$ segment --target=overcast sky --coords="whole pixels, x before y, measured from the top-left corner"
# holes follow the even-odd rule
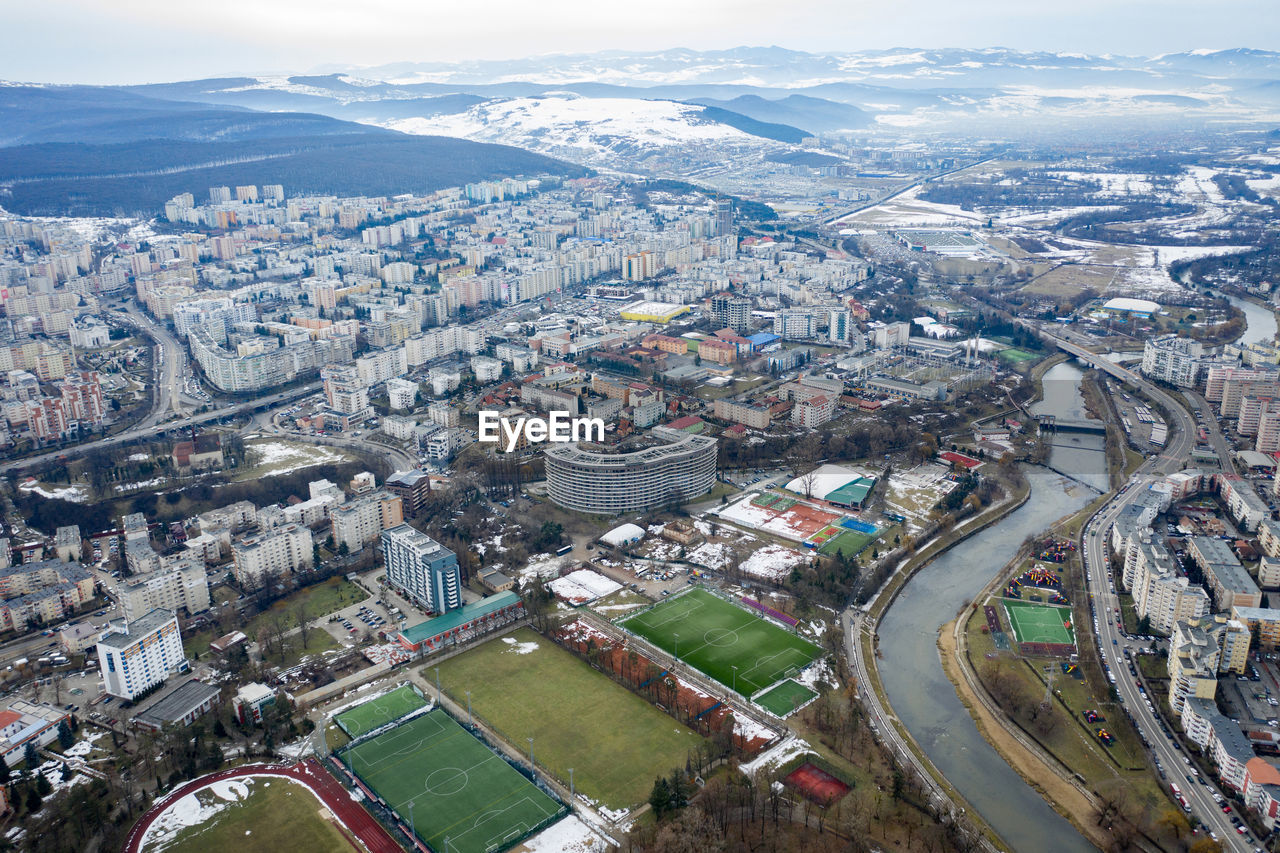
[[[537,54],[672,48],[716,49],[744,45],[773,45],[818,52],[900,47],[1007,47],[1019,49],[1147,55],[1201,48],[1280,48],[1280,20],[1276,0],[829,0],[487,0],[208,0],[0,0],[0,79],[37,82],[127,83],[168,81],[230,74],[303,73],[320,67],[381,65],[388,62],[515,58]]]

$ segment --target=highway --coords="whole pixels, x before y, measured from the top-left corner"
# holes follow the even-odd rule
[[[1042,326],[1032,321],[1019,319],[1017,321],[1063,351],[1127,384],[1164,408],[1171,420],[1169,424],[1169,439],[1163,452],[1158,456],[1148,460],[1141,469],[1157,474],[1175,473],[1183,468],[1195,443],[1196,427],[1192,417],[1178,401],[1136,372],[1127,369],[1101,356],[1049,332]]]
[[[318,381],[250,401],[233,405],[199,415],[194,415],[162,425],[161,429],[185,428],[223,419],[234,415],[271,407],[316,392],[323,385]],[[124,443],[140,438],[156,436],[157,427],[142,425],[116,435],[93,441],[52,450],[45,453],[0,465],[0,473],[12,473],[47,463],[61,456],[77,455],[92,450]]]

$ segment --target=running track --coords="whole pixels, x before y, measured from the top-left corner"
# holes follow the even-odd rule
[[[142,840],[151,825],[167,807],[180,798],[220,780],[246,776],[280,776],[299,782],[311,790],[340,821],[342,831],[358,850],[361,846],[370,853],[403,853],[403,849],[363,807],[313,758],[292,765],[272,764],[253,764],[216,772],[191,781],[177,788],[152,807],[131,830],[124,845],[123,853],[140,853]]]

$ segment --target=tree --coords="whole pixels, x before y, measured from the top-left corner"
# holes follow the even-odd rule
[[[24,748],[24,762],[27,773],[34,773],[40,763],[37,751],[33,741],[28,741]]]
[[[657,778],[654,784],[648,801],[656,816],[660,818],[671,808],[671,791],[667,778]]]
[[[308,648],[308,636],[311,630],[309,611],[307,600],[305,596],[299,596],[299,597],[293,608],[295,618],[298,625],[298,631],[301,642],[304,649]]]
[[[75,743],[75,738],[66,719],[59,722],[57,730],[58,738],[60,746],[65,750],[71,747]]]
[[[28,788],[26,799],[26,805],[28,812],[36,812],[40,810],[42,803],[42,797],[35,787]]]

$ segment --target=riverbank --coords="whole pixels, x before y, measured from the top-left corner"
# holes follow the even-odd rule
[[[990,702],[969,679],[977,677],[967,666],[958,637],[961,628],[959,617],[942,626],[937,644],[944,672],[955,687],[961,702],[969,712],[982,736],[1021,778],[1091,842],[1105,850],[1113,840],[1098,827],[1080,819],[1084,815],[1092,815],[1096,810],[1096,802],[1025,745],[1017,731],[1011,729],[1002,713],[991,710]]]

